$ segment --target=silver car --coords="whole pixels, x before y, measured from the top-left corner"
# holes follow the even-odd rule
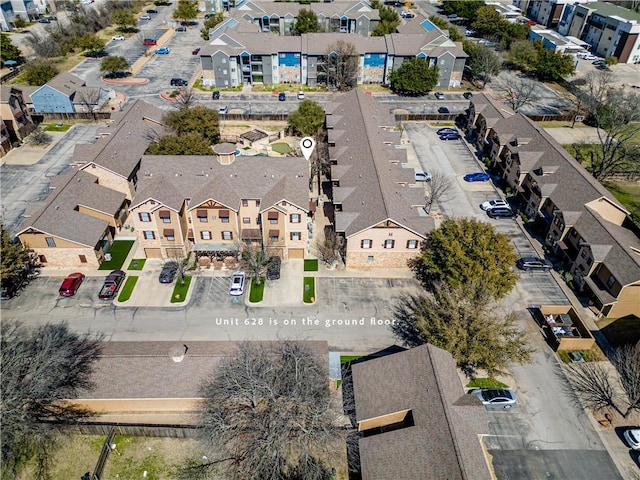
[[[640,451],[640,428],[633,428],[625,431],[624,433],[624,437],[628,444],[633,450]]]
[[[233,296],[239,296],[243,294],[245,286],[246,276],[244,272],[238,272],[234,272],[231,278],[230,284],[230,288],[229,293]]]
[[[507,409],[517,404],[517,400],[514,392],[507,389],[478,389],[470,393],[477,396],[484,405],[489,406],[500,406]]]

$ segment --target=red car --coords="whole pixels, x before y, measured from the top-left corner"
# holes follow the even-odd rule
[[[85,277],[85,275],[81,273],[71,273],[68,277],[64,279],[59,289],[59,296],[69,297],[75,295],[79,287],[83,281]]]
[[[192,55],[198,55],[200,51],[200,47],[197,48],[192,51]]]
[[[157,43],[155,39],[149,38],[145,38],[143,41],[143,45],[146,46],[155,46]]]

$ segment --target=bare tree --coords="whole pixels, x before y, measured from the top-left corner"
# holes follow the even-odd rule
[[[94,363],[101,351],[102,335],[80,334],[71,331],[67,324],[49,324],[29,329],[16,322],[3,321],[0,337],[0,365],[2,370],[1,409],[2,418],[1,455],[2,478],[14,478],[26,459],[35,456],[38,472],[37,478],[45,478],[50,464],[52,451],[55,447],[54,424],[59,423],[70,424],[86,418],[91,413],[64,402],[92,388],[91,376]]]
[[[331,265],[340,258],[340,244],[337,236],[335,232],[331,231],[329,232],[325,232],[324,238],[319,237],[316,241],[315,248],[316,253],[319,259],[327,265]]]
[[[578,396],[588,408],[598,410],[609,407],[626,419],[634,411],[640,410],[640,343],[633,345],[628,345],[615,349],[611,355],[611,361],[618,375],[614,375],[612,366],[605,362],[583,362],[566,366],[565,371],[571,385]]]
[[[200,422],[204,444],[209,450],[206,464],[187,467],[182,475],[191,478],[203,471],[215,471],[230,479],[263,480],[294,478],[317,480],[329,478],[331,461],[344,443],[344,435],[340,428],[341,410],[337,396],[330,394],[327,369],[304,344],[283,341],[273,344],[242,343],[234,357],[223,361],[217,371],[202,383],[203,406]]]
[[[358,62],[359,55],[355,46],[342,40],[338,40],[328,47],[322,59],[318,64],[318,81],[326,84],[328,88],[341,91],[353,88],[357,84]]]
[[[446,201],[452,198],[454,194],[453,189],[454,182],[453,178],[439,171],[435,171],[430,173],[432,176],[430,181],[426,183],[426,207],[427,213],[430,213],[433,203],[437,203],[441,201]]]
[[[243,251],[241,255],[241,262],[242,267],[249,275],[251,277],[255,278],[257,285],[261,284],[264,276],[266,274],[268,263],[268,258],[263,249],[257,246],[252,246]]]
[[[52,142],[52,137],[50,134],[43,130],[41,126],[39,126],[28,136],[28,142],[37,145],[46,145]]]
[[[100,99],[101,88],[85,87],[77,90],[76,95],[76,101],[83,105],[87,112],[91,113],[94,121],[96,120],[96,110],[98,110],[100,106],[99,107],[98,103]]]
[[[627,92],[622,88],[613,88],[611,73],[606,71],[595,71],[586,75],[586,84],[583,90],[576,93],[583,96],[584,105],[589,116],[588,120],[596,127],[599,141],[597,150],[592,148],[587,152],[588,158],[576,158],[580,161],[585,163],[587,169],[597,180],[603,180],[618,172],[635,173],[640,172],[640,151],[635,137],[640,131],[640,96],[633,92]]]
[[[186,88],[180,90],[180,94],[177,98],[175,105],[177,109],[185,108],[189,108],[193,107],[198,104],[198,99],[195,93],[192,88]]]
[[[178,248],[168,249],[167,253],[170,260],[176,263],[176,275],[181,285],[184,284],[185,271],[187,267],[188,261],[188,257],[185,255],[183,250]]]
[[[515,77],[505,81],[498,82],[497,89],[503,92],[505,100],[512,108],[515,112],[523,107],[533,102],[537,101],[539,97],[536,93],[537,83],[530,79]]]

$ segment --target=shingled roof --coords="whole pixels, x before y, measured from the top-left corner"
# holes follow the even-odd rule
[[[336,212],[336,230],[350,236],[389,219],[423,237],[435,227],[433,219],[423,215],[424,193],[422,188],[413,188],[413,169],[403,169],[401,163],[406,161],[406,151],[396,148],[400,143],[400,132],[395,129],[395,119],[388,109],[370,96],[354,89],[327,107],[327,123],[330,143],[335,141],[335,147],[330,147],[330,157],[336,160],[339,167],[331,171],[340,173],[339,186],[334,188],[335,198],[341,199],[342,210]]]
[[[409,350],[354,364],[352,369],[357,422],[410,409],[412,422],[404,427],[369,435],[363,434],[359,440],[362,480],[463,480],[491,478],[483,452],[480,435],[488,431],[488,418],[485,409],[476,397],[464,393],[452,356],[447,352],[432,345],[428,344]]]

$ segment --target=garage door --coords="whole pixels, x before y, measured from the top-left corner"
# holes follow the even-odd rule
[[[161,249],[159,248],[145,248],[145,254],[146,258],[162,258]]]
[[[289,249],[288,254],[289,252],[289,258],[292,259],[303,259],[304,257],[304,249]]]
[[[185,258],[184,251],[180,248],[167,248],[166,250],[167,258],[180,260],[181,259]]]

